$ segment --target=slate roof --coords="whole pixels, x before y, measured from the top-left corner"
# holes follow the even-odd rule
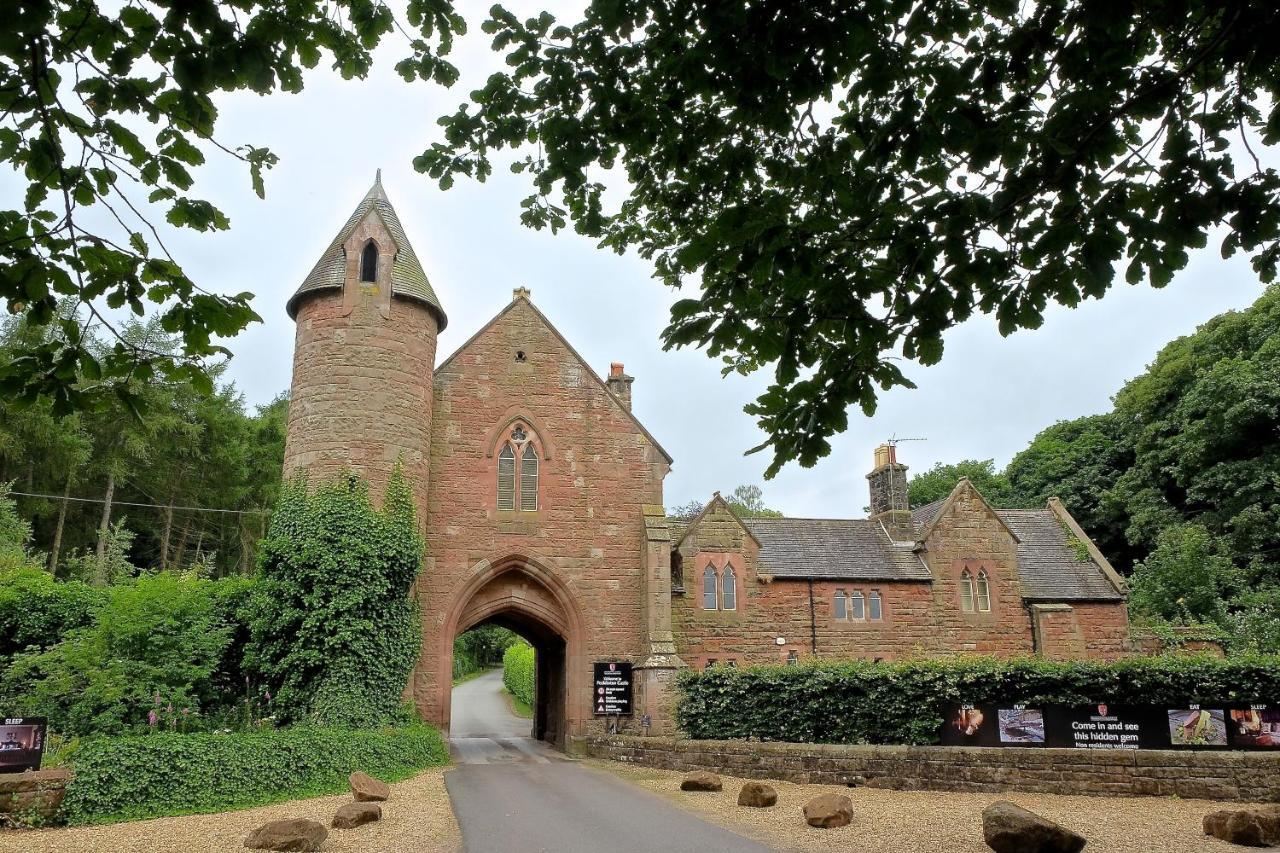
[[[1080,560],[1072,537],[1051,510],[1012,510],[1000,509],[995,512],[1020,541],[1016,548],[1024,598],[1035,600],[1065,601],[1074,600],[1096,600],[1118,601],[1124,598],[1091,559]]]
[[[830,578],[834,579],[928,581],[932,579],[927,567],[908,543],[892,544],[880,524],[866,519],[745,518],[743,523],[761,543],[759,558],[762,570],[779,578]]]
[[[931,573],[912,543],[893,543],[879,523],[865,519],[743,518],[742,522],[761,543],[759,558],[761,571],[783,579],[810,579],[932,581]],[[995,513],[1018,539],[1016,549],[1024,599],[1054,601],[1121,601],[1123,597],[1098,565],[1089,559],[1081,560],[1067,530],[1050,509],[1000,510]],[[912,515],[917,535],[935,518],[943,500],[913,510]],[[672,520],[673,542],[678,541],[690,519]]]
[[[295,317],[301,295],[314,291],[342,287],[346,277],[346,260],[343,245],[357,225],[372,210],[376,209],[390,232],[397,248],[391,275],[392,294],[424,303],[436,317],[439,331],[443,331],[447,323],[447,318],[436,296],[393,208],[382,186],[379,172],[373,185],[298,289],[288,301],[286,309],[291,319]]]

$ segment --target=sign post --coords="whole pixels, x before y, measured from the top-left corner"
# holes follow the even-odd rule
[[[593,667],[594,675],[593,698],[594,716],[633,716],[633,683],[631,662],[594,662]]]
[[[0,772],[19,772],[29,770],[39,770],[42,759],[46,729],[46,722],[45,718],[25,717],[27,718],[4,718],[0,730]]]

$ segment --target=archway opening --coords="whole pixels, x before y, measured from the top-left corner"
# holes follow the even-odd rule
[[[448,709],[446,723],[451,738],[511,736],[517,726],[520,736],[526,736],[564,748],[574,729],[571,698],[582,686],[574,667],[581,641],[581,622],[567,592],[545,569],[515,557],[500,566],[492,566],[477,576],[459,596],[446,623],[447,648],[441,650],[448,656],[446,671],[452,673],[455,639],[476,627],[497,626],[513,631],[534,649],[534,687],[531,717],[521,727],[511,721],[509,700],[500,693],[500,672],[489,676],[484,684],[460,684],[455,691],[450,680],[443,683],[442,709]]]

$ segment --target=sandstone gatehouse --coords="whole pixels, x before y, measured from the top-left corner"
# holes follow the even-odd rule
[[[631,412],[632,379],[618,363],[601,379],[520,289],[497,315],[438,365],[435,348],[447,317],[378,179],[286,306],[297,327],[285,470],[321,479],[353,468],[380,490],[399,458],[415,491],[427,552],[414,593],[422,604],[422,653],[407,693],[427,720],[448,728],[454,638],[468,629],[490,622],[517,630],[537,648],[535,736],[569,748],[601,725],[592,702],[592,662],[625,661],[634,665],[636,715],[650,715],[655,733],[670,729],[670,683],[682,666],[795,662],[816,656],[877,659],[966,654],[1115,658],[1130,651],[1124,583],[1058,500],[1036,510],[996,510],[965,480],[943,501],[910,511],[906,499],[906,469],[889,446],[878,447],[870,475],[870,517],[863,519],[738,518],[717,493],[695,519],[668,519],[663,508],[663,482],[673,460]]]

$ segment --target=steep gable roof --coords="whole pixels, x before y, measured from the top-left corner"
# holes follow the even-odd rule
[[[372,211],[383,221],[397,248],[391,271],[392,294],[424,303],[435,315],[440,332],[447,326],[447,318],[427,277],[382,186],[379,170],[374,183],[303,282],[286,304],[286,310],[290,318],[295,318],[299,301],[304,294],[316,291],[343,287],[346,277],[347,263],[343,245],[357,226]]]
[[[538,308],[529,299],[527,290],[519,288],[511,302],[486,323],[435,368],[434,375],[438,376],[443,372],[476,341],[508,314],[522,305],[530,310],[538,319],[566,349],[598,386],[632,422],[654,448],[661,454],[668,464],[672,464],[674,460],[640,421],[609,389],[606,383],[591,367],[562,334]]]
[[[723,498],[718,491],[713,493],[712,499],[693,517],[682,522],[677,520],[676,524],[680,525],[680,536],[674,539],[674,547],[678,547],[690,533],[694,531],[705,517],[717,508],[723,509],[743,530],[757,545],[761,544],[750,527],[744,521]]]
[[[1050,509],[996,510],[1004,523],[1018,534],[1016,549],[1023,597],[1028,599],[1058,601],[1081,600],[1121,600],[1123,596],[1094,561],[1072,542],[1074,538]]]

